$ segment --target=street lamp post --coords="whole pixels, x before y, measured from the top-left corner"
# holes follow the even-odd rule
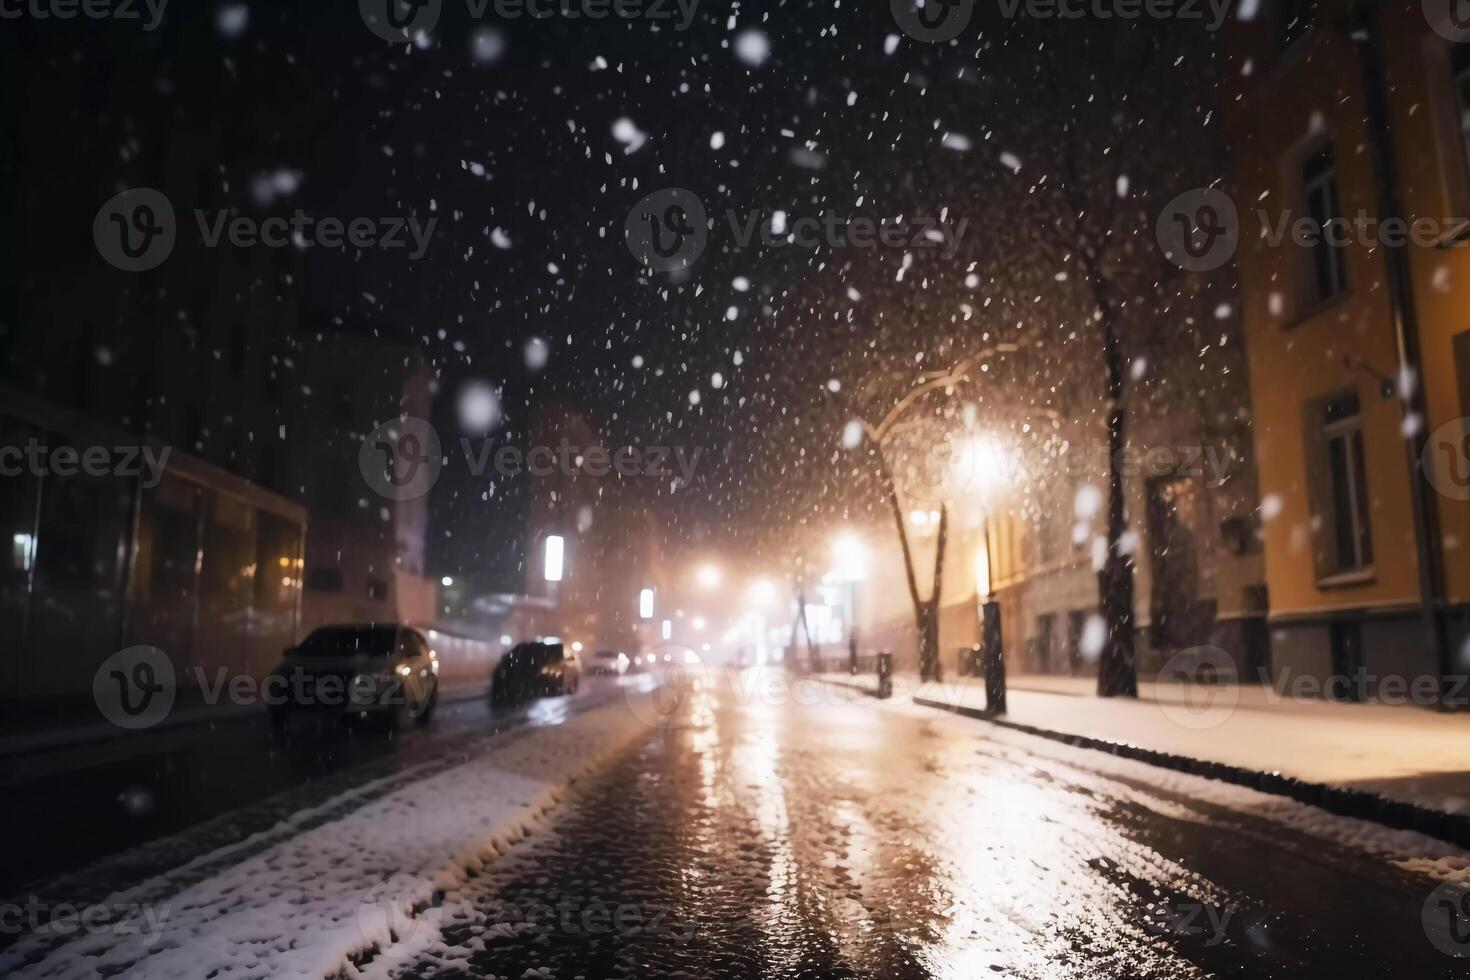
[[[848,660],[849,672],[855,675],[858,671],[858,634],[856,618],[858,584],[866,577],[867,551],[863,541],[850,533],[841,535],[834,540],[832,546],[836,577],[847,587],[843,591],[844,608],[843,614],[848,626]]]
[[[994,589],[990,531],[990,513],[988,506],[982,510],[982,533],[984,545],[984,600],[980,604],[981,649],[979,666],[984,677],[987,697],[987,708],[994,713],[1006,713],[1006,688],[1002,628],[1000,610]],[[977,600],[980,591],[977,587]]]
[[[767,626],[765,610],[776,599],[776,589],[769,579],[760,578],[753,581],[749,588],[748,599],[752,608],[753,626],[755,634],[755,661],[758,666],[766,663],[769,656]]]

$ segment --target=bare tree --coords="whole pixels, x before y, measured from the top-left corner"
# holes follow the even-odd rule
[[[1100,346],[1102,411],[1107,446],[1105,553],[1097,574],[1100,611],[1107,637],[1099,654],[1097,693],[1101,696],[1136,696],[1134,578],[1122,462],[1127,443],[1128,379],[1125,339],[1135,346],[1145,343],[1144,332],[1181,319],[1177,313],[1196,287],[1154,247],[1153,222],[1159,205],[1176,191],[1210,182],[1187,161],[1211,156],[1176,152],[1180,137],[1203,143],[1215,138],[1206,101],[1198,95],[1210,61],[1208,39],[1199,40],[1194,58],[1180,59],[1178,45],[1164,44],[1151,29],[1087,34],[1024,34],[1012,39],[1011,55],[1025,53],[1026,65],[994,72],[989,80],[1028,111],[1005,138],[1011,151],[1002,161],[1019,203],[1015,212],[1026,237],[1066,284],[1065,294]]]
[[[937,412],[955,412],[955,391],[966,381],[978,357],[969,357],[945,371],[922,374],[911,388],[890,407],[875,425],[860,416],[855,420],[860,424],[876,463],[877,477],[895,522],[919,639],[919,667],[922,680],[936,680],[940,678],[939,619],[944,563],[948,532],[949,509],[945,501],[940,501],[932,582],[929,595],[925,598],[920,595],[908,525],[890,457],[893,437],[905,428],[926,421],[922,414],[917,421],[912,417],[924,406],[932,403],[936,395],[941,397],[941,405],[931,409],[930,419]],[[928,451],[953,453],[958,447],[941,445],[943,440],[928,439]]]

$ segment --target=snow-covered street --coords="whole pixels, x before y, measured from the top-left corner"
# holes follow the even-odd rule
[[[348,793],[249,838],[200,854],[103,897],[96,904],[149,911],[87,935],[24,936],[2,955],[0,971],[30,977],[654,977],[918,977],[1269,976],[1323,970],[1340,977],[1455,977],[1459,963],[1444,952],[1466,926],[1436,902],[1470,880],[1470,855],[1418,835],[1339,818],[1290,801],[1055,744],[988,725],[809,681],[714,670],[672,676],[663,690],[629,683],[614,698],[576,710],[545,701],[541,718],[474,743],[469,757],[423,762],[384,792]],[[47,891],[49,901],[82,900]]]

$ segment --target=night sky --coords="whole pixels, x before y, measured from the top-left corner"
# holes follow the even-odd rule
[[[1068,32],[1064,48],[1054,25],[1002,21],[983,10],[957,42],[930,46],[900,35],[886,3],[703,4],[686,32],[676,22],[473,19],[462,0],[447,0],[437,28],[417,46],[387,44],[368,30],[353,3],[217,4],[170,8],[157,31],[92,23],[6,25],[6,97],[44,107],[22,130],[50,132],[55,159],[32,151],[17,163],[10,192],[79,196],[78,215],[123,187],[156,179],[147,133],[182,124],[219,128],[218,186],[189,189],[212,206],[251,206],[251,186],[284,175],[288,188],[262,210],[439,219],[426,254],[313,250],[306,258],[304,344],[321,328],[411,342],[439,375],[434,422],[456,439],[455,393],[463,383],[484,380],[501,390],[505,422],[497,438],[523,442],[537,404],[568,404],[581,410],[610,444],[702,446],[705,458],[690,488],[652,488],[673,541],[763,547],[800,522],[882,513],[865,468],[839,445],[843,424],[867,402],[986,343],[1044,335],[1060,352],[1054,377],[1038,377],[1034,358],[990,395],[1017,422],[1036,409],[1078,415],[1076,378],[1096,379],[1097,367],[1068,365],[1092,306],[1065,277],[1067,255],[1039,260],[1028,202],[1043,199],[1062,179],[1050,154],[1060,139],[1072,143],[1087,172],[1071,175],[1077,192],[1110,194],[1132,167],[1126,203],[1146,229],[1145,203],[1173,196],[1172,165],[1125,156],[1146,134],[1131,79],[1148,78],[1148,99],[1173,106],[1176,138],[1214,140],[1210,107],[1192,96],[1212,64],[1207,36],[1176,25],[1097,25]],[[726,213],[838,214],[968,221],[956,249],[736,247]],[[445,570],[516,561],[525,484],[498,487],[499,506],[487,507],[480,485],[448,478],[435,493],[432,564]],[[686,275],[645,274],[622,241],[628,210],[649,191],[682,186],[698,195],[714,224],[704,254]],[[49,81],[90,72],[87,104],[56,95]],[[1126,67],[1130,59],[1150,66],[1093,84],[1089,64]],[[529,370],[524,345],[539,336],[550,346],[543,370]]]

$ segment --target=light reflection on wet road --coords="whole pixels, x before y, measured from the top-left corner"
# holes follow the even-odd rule
[[[705,677],[670,719],[569,800],[553,831],[531,838],[444,898],[441,942],[382,957],[366,967],[373,975],[616,977],[1080,977],[1175,978],[1199,976],[1451,977],[1464,966],[1429,945],[1418,918],[1429,885],[1375,858],[1255,816],[1171,794],[1139,779],[1106,775],[1075,759],[1034,752],[985,737],[986,729],[836,696],[820,704],[740,696]]]

